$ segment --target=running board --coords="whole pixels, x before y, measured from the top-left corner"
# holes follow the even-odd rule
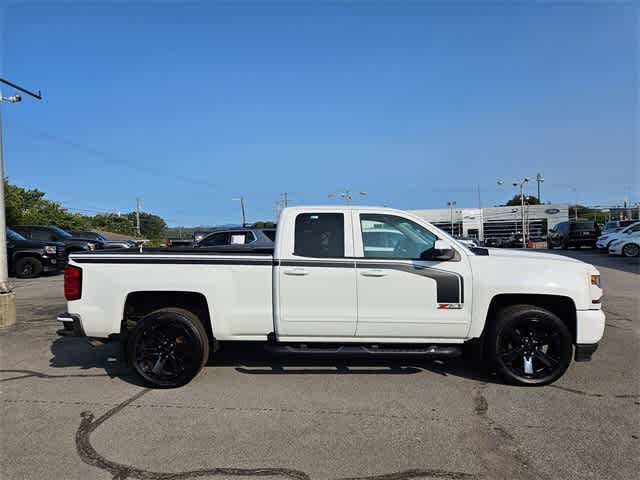
[[[309,346],[305,344],[267,344],[264,348],[271,353],[286,354],[334,355],[356,355],[387,356],[419,356],[439,358],[442,357],[459,357],[462,353],[462,347],[458,345],[433,345],[421,347],[407,348],[392,346],[358,345],[345,345],[322,347]]]

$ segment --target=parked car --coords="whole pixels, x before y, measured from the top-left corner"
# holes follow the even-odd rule
[[[636,232],[640,232],[640,221],[635,221],[627,226],[619,230],[615,231],[611,231],[600,236],[596,242],[596,246],[600,249],[604,249],[608,251],[608,249],[612,242],[621,238],[625,235]]]
[[[35,241],[29,240],[11,229],[7,229],[6,233],[7,241],[6,245],[9,274],[14,275],[20,278],[34,278],[39,276],[43,272],[47,273],[61,271],[66,265],[66,255],[64,243],[47,241]]]
[[[485,247],[494,248],[499,248],[503,246],[503,240],[500,238],[495,237],[497,238],[486,238],[484,242],[485,246]]]
[[[638,221],[636,220],[616,220],[614,221],[608,221],[604,226],[603,230],[603,234],[613,233],[614,232],[619,231],[628,226]]]
[[[169,248],[187,247],[191,247],[194,245],[194,241],[190,239],[178,238],[171,238],[166,240],[166,246]]]
[[[470,248],[475,248],[480,247],[480,243],[477,238],[473,237],[456,237],[456,240],[461,243],[462,243]]]
[[[559,223],[548,231],[547,240],[548,248],[560,247],[567,250],[570,246],[578,248],[582,246],[588,246],[595,249],[597,240],[601,233],[599,225],[594,221],[567,221]]]
[[[106,235],[102,233],[94,231],[70,231],[74,239],[75,238],[79,238],[91,240],[96,242],[100,242],[103,244],[103,248],[109,249],[118,248],[134,248],[137,246],[137,242],[132,240],[114,240],[110,238]]]
[[[265,229],[252,227],[232,227],[213,231],[199,241],[195,246],[196,248],[209,247],[215,247],[225,249],[273,249],[274,245],[274,241],[265,233]],[[275,233],[275,229],[267,229],[267,231]]]
[[[205,237],[212,233],[213,229],[209,230],[203,231],[194,231],[192,236],[193,238],[192,242],[193,244],[197,244],[199,242]]]
[[[103,242],[97,240],[85,238],[77,238],[68,232],[58,227],[54,226],[28,225],[16,225],[9,227],[14,231],[20,234],[27,239],[32,240],[48,242],[60,242],[64,243],[66,250],[68,254],[79,251],[90,251],[103,248]]]
[[[259,341],[271,352],[336,356],[360,353],[370,356],[405,355],[438,358],[459,356],[466,342],[475,343],[503,378],[518,385],[546,385],[561,377],[572,361],[589,361],[604,333],[605,316],[601,308],[600,274],[594,266],[562,256],[530,252],[464,248],[454,238],[417,216],[397,210],[350,206],[288,207],[281,212],[274,252],[235,252],[203,247],[170,252],[164,249],[81,252],[72,255],[64,276],[67,310],[57,320],[73,326],[75,334],[104,339],[119,333],[129,365],[150,386],[167,388],[184,385],[196,376],[222,341]],[[402,236],[391,250],[371,249],[363,231],[372,223]]]
[[[637,257],[640,253],[640,231],[635,231],[620,236],[619,238],[615,240],[609,245],[608,249],[609,255],[620,255],[628,257]]]

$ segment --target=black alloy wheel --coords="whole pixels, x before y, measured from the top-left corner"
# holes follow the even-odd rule
[[[502,310],[489,338],[491,350],[496,370],[508,382],[519,385],[546,385],[558,379],[567,369],[571,362],[573,338],[567,327],[555,314],[539,307],[527,305],[509,306]]]
[[[36,278],[42,273],[43,267],[42,263],[36,258],[32,257],[25,257],[17,260],[15,267],[16,276],[20,278]]]
[[[637,245],[633,243],[629,243],[623,246],[622,252],[623,256],[628,257],[635,257],[639,256],[640,252],[640,247]]]
[[[142,379],[150,386],[158,388],[172,388],[184,385],[193,379],[200,371],[208,360],[209,352],[209,340],[206,332],[198,317],[189,311],[175,308],[167,308],[152,312],[139,321],[128,340],[127,350],[128,360],[131,366]]]

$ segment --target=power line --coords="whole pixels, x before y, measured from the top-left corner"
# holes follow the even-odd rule
[[[135,170],[165,178],[170,177],[184,182],[201,184],[213,188],[219,188],[220,186],[211,183],[203,179],[181,175],[169,174],[166,170],[133,163],[129,160],[121,158],[113,154],[102,151],[90,146],[84,145],[72,140],[67,139],[42,131],[29,128],[20,127],[16,129],[29,137],[60,144],[77,151],[90,155],[108,165],[115,163],[131,170]],[[17,128],[14,125],[10,128]]]

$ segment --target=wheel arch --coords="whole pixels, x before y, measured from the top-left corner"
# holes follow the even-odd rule
[[[558,316],[568,328],[575,344],[577,332],[577,318],[576,313],[577,309],[574,300],[568,296],[543,294],[497,294],[491,300],[485,320],[482,336],[485,337],[489,329],[496,320],[498,311],[507,306],[514,305],[533,305],[548,310]]]
[[[205,295],[200,292],[190,291],[135,291],[128,294],[125,299],[121,327],[121,335],[126,336],[127,332],[134,328],[136,323],[144,316],[156,310],[163,308],[179,308],[190,311],[200,319],[212,346],[216,345],[210,313],[209,306]]]

